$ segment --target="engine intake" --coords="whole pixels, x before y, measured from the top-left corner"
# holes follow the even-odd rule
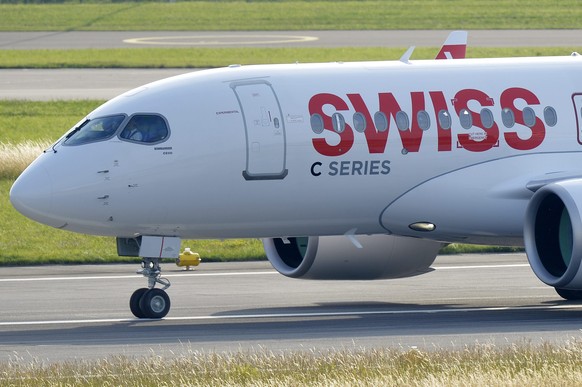
[[[288,277],[308,279],[353,280],[385,279],[406,277],[422,274],[428,272],[442,245],[441,243],[433,241],[387,235],[374,235],[370,236],[357,236],[357,240],[362,244],[361,248],[357,247],[346,236],[298,237],[285,239],[279,238],[264,239],[263,242],[267,257],[275,269],[280,273]]]
[[[549,184],[541,188],[535,193],[527,207],[524,229],[524,239],[528,259],[533,270],[540,280],[551,286],[564,289],[582,289],[582,272],[581,268],[582,254],[582,224],[581,220],[582,198],[582,180],[576,179]]]

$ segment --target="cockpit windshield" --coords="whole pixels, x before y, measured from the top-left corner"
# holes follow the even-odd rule
[[[139,114],[131,117],[119,136],[123,140],[139,143],[148,144],[158,143],[166,139],[169,135],[169,131],[168,126],[164,118],[155,114]]]
[[[111,116],[101,117],[86,121],[77,128],[70,132],[64,143],[66,145],[80,145],[100,141],[106,140],[114,136],[121,123],[125,120],[126,116],[124,115],[115,115]]]

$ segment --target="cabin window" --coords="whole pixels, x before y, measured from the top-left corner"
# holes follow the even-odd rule
[[[150,114],[140,114],[132,116],[119,136],[122,139],[134,142],[147,144],[158,143],[166,139],[169,135],[169,131],[168,126],[164,118],[158,115]]]
[[[353,120],[354,128],[356,131],[361,133],[365,131],[366,127],[366,121],[365,117],[362,113],[358,112],[356,112],[353,116]]]
[[[463,129],[470,129],[473,125],[471,113],[466,109],[462,109],[459,114],[460,123]]]
[[[549,106],[547,106],[544,110],[544,119],[547,125],[551,127],[555,126],[557,123],[557,114],[554,108]]]
[[[534,126],[536,121],[536,116],[534,111],[531,107],[527,107],[523,109],[523,114],[524,124],[530,128]]]
[[[430,118],[428,113],[424,110],[420,110],[417,114],[417,119],[419,127],[424,131],[428,130],[430,127]]]
[[[332,116],[332,126],[334,131],[338,133],[342,133],[345,129],[345,120],[342,114],[338,113],[334,113]]]
[[[66,137],[64,144],[73,146],[75,145],[79,145],[106,140],[114,136],[120,125],[125,119],[126,115],[115,115],[113,116],[100,117],[85,121],[80,125],[69,133]]]
[[[514,114],[512,110],[508,108],[504,108],[502,111],[502,121],[505,127],[510,128],[514,126],[515,124],[515,118]]]
[[[383,132],[387,130],[388,130],[388,120],[384,112],[376,112],[374,115],[374,123],[378,132]]]
[[[310,118],[310,122],[313,133],[320,134],[323,132],[324,128],[324,124],[322,116],[319,114],[312,114]]]
[[[409,129],[410,125],[409,118],[407,114],[403,111],[398,111],[395,116],[397,128],[401,131],[405,131]]]
[[[451,128],[452,124],[450,115],[448,111],[444,110],[440,110],[438,113],[438,118],[439,124],[441,128],[447,130]]]
[[[485,129],[489,129],[493,127],[495,123],[494,120],[493,114],[490,109],[485,108],[481,110],[480,115],[482,124]]]

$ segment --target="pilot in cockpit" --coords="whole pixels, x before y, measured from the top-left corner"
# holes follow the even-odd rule
[[[135,141],[144,141],[144,134],[142,131],[144,125],[140,125],[138,120],[134,117],[120,135],[123,138]]]

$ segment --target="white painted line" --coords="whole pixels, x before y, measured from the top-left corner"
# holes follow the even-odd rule
[[[163,321],[189,321],[212,320],[232,320],[255,319],[284,318],[305,318],[336,317],[388,315],[432,314],[455,313],[479,312],[518,311],[553,310],[575,310],[582,309],[582,304],[569,304],[567,305],[533,306],[525,307],[494,307],[472,308],[451,308],[429,309],[391,310],[369,311],[329,312],[283,313],[261,314],[223,315],[192,316],[176,317],[168,317],[161,319],[139,319],[135,318],[111,319],[56,320],[42,321],[30,321],[0,322],[0,327],[42,325],[58,325],[89,324],[114,323],[131,323]]]
[[[34,277],[12,278],[0,278],[0,283],[19,282],[50,281],[85,280],[123,279],[141,279],[142,277],[138,274],[130,275],[90,276],[50,277]],[[172,278],[189,276],[193,277],[232,276],[242,276],[267,275],[280,274],[273,270],[267,271],[230,272],[199,272],[177,273],[167,273],[162,272],[162,277]],[[508,268],[529,267],[529,264],[508,264],[506,265],[484,265],[462,266],[436,266],[432,269],[439,270],[453,270],[476,269]]]
[[[190,36],[177,36],[155,37],[148,37],[127,39],[123,40],[124,43],[133,44],[157,45],[194,46],[221,45],[239,45],[262,44],[275,44],[300,43],[316,41],[320,38],[309,36],[268,35],[192,35]]]
[[[82,276],[60,277],[41,277],[19,278],[10,278],[0,279],[0,283],[5,282],[17,282],[40,281],[57,281],[80,280],[92,280],[115,279],[142,279],[143,277],[138,274],[133,274],[134,275],[98,276]],[[206,273],[173,274],[166,274],[162,273],[162,277],[166,277],[170,278],[175,277],[184,277],[188,276],[192,277],[196,276],[196,277],[200,276],[204,277],[209,276],[234,276],[278,274],[275,270],[271,271],[243,272]]]
[[[479,265],[457,266],[434,266],[433,268],[436,270],[448,270],[469,269],[482,269],[501,268],[524,267],[530,267],[530,265],[528,264],[503,264],[499,265]]]

